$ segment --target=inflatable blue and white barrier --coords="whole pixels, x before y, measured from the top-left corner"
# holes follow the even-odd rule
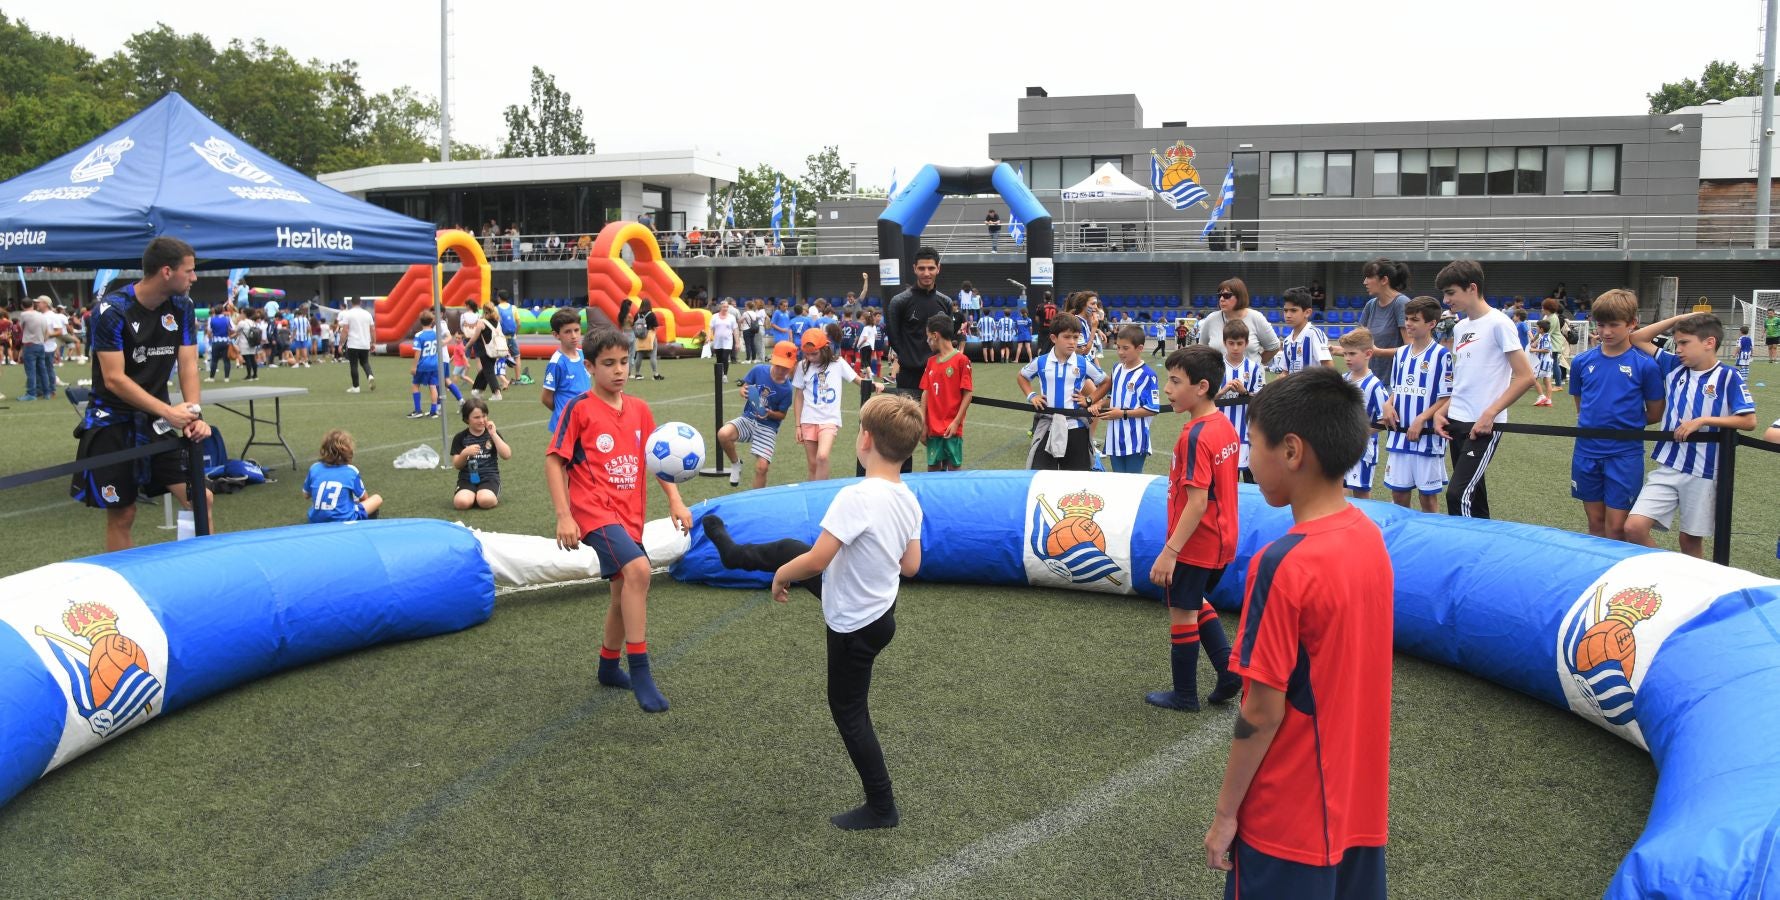
[[[424,519],[298,526],[159,544],[45,567],[0,579],[0,805],[49,771],[159,715],[268,674],[373,645],[455,631],[487,621],[493,610],[495,580],[476,536],[459,525]]]
[[[1395,647],[1494,681],[1580,715],[1651,753],[1660,777],[1647,826],[1605,892],[1611,898],[1755,897],[1780,890],[1780,703],[1780,582],[1686,557],[1542,527],[1421,514],[1374,501],[1358,504],[1380,526],[1395,566]],[[1117,474],[991,471],[907,477],[925,512],[920,580],[1053,587],[1159,597],[1146,575],[1165,538],[1166,490],[1163,478]],[[823,513],[844,480],[734,494],[700,504],[693,514],[718,513],[738,541],[815,540]],[[1239,608],[1248,563],[1260,548],[1292,527],[1290,511],[1268,507],[1255,488],[1244,486],[1240,499],[1240,537],[1236,560],[1212,599],[1225,609]],[[696,524],[690,546],[671,571],[680,580],[735,587],[766,587],[770,574],[726,571]]]

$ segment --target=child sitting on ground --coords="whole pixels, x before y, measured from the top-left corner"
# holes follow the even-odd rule
[[[1387,392],[1368,366],[1375,345],[1370,331],[1361,326],[1345,334],[1337,341],[1348,369],[1347,381],[1358,389],[1364,399],[1365,410],[1369,422],[1378,421],[1391,428],[1397,423],[1395,409]],[[1374,479],[1377,456],[1377,439],[1369,430],[1367,444],[1361,460],[1346,474],[1345,485],[1355,499],[1368,499]]]
[[[1197,690],[1197,659],[1201,640],[1219,679],[1207,702],[1222,704],[1235,696],[1241,684],[1229,671],[1230,645],[1215,612],[1204,597],[1215,588],[1235,553],[1237,541],[1237,463],[1239,442],[1229,420],[1217,412],[1214,399],[1226,373],[1225,362],[1215,350],[1201,344],[1172,352],[1166,361],[1167,381],[1163,389],[1174,412],[1189,414],[1175,446],[1168,479],[1166,540],[1149,573],[1150,581],[1162,590],[1170,621],[1172,689],[1149,692],[1145,701],[1171,710],[1196,711],[1201,707]]]
[[[1269,386],[1250,407],[1251,467],[1267,504],[1292,508],[1294,527],[1253,555],[1230,669],[1241,677],[1244,693],[1213,822],[1204,838],[1208,867],[1229,872],[1225,896],[1311,898],[1385,898],[1385,847],[1387,843],[1394,575],[1379,527],[1342,496],[1343,476],[1360,458],[1371,432],[1358,391],[1334,373],[1312,368]]]
[[[736,447],[738,442],[746,442],[756,462],[752,482],[753,489],[764,488],[775,453],[778,431],[792,404],[793,392],[790,382],[792,370],[796,363],[796,348],[790,341],[779,341],[772,351],[771,364],[756,364],[743,379],[740,393],[745,402],[742,414],[724,425],[717,434],[719,447],[731,464],[730,483],[732,487],[739,486],[741,477],[740,454]]]
[[[499,436],[497,426],[489,418],[487,401],[472,396],[461,404],[460,415],[468,427],[455,435],[451,444],[451,463],[459,472],[453,505],[458,511],[472,508],[491,509],[498,505],[501,485],[499,460],[512,458],[511,447]]]
[[[793,584],[819,595],[826,627],[829,709],[864,788],[867,803],[830,818],[839,829],[854,830],[896,827],[900,820],[884,758],[869,715],[868,696],[875,659],[895,636],[894,609],[901,578],[912,577],[920,570],[922,510],[915,496],[900,478],[900,468],[918,446],[926,424],[915,401],[897,394],[880,394],[861,407],[856,454],[868,475],[837,492],[822,520],[820,534],[813,546],[789,539],[769,544],[734,545],[719,517],[707,514],[702,525],[727,567],[760,571],[776,568],[772,588],[774,599],[784,603]]]
[[[311,501],[307,516],[309,523],[346,522],[375,518],[383,502],[380,495],[368,494],[359,471],[351,463],[356,449],[352,436],[343,429],[333,429],[325,435],[320,448],[320,460],[311,466],[304,483],[304,495]]]

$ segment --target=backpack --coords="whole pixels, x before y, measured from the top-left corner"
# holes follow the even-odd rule
[[[257,348],[261,346],[262,338],[262,334],[261,330],[257,325],[251,324],[244,325],[244,333],[246,337],[247,343],[250,348]]]

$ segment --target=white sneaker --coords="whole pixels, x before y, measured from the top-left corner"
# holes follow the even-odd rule
[[[224,383],[229,383],[231,379],[228,377],[223,378]]]
[[[497,392],[492,394],[487,398],[491,401],[501,401],[503,398],[501,393]]]
[[[205,383],[214,383],[215,379],[212,377],[206,377],[204,380]]]
[[[729,477],[729,482],[732,487],[739,486],[741,473],[739,463],[732,463],[732,468]]]
[[[375,379],[374,375],[372,376],[367,376],[368,389],[374,392],[375,388]]]
[[[355,386],[356,387],[351,387],[346,390],[346,393],[352,394],[356,394],[360,393],[360,388]]]

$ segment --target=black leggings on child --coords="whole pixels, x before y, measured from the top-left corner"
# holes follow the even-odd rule
[[[861,781],[869,808],[882,816],[893,815],[895,810],[891,781],[869,712],[868,697],[874,660],[892,641],[896,632],[893,607],[871,623],[849,634],[826,629],[828,701],[831,715]]]

